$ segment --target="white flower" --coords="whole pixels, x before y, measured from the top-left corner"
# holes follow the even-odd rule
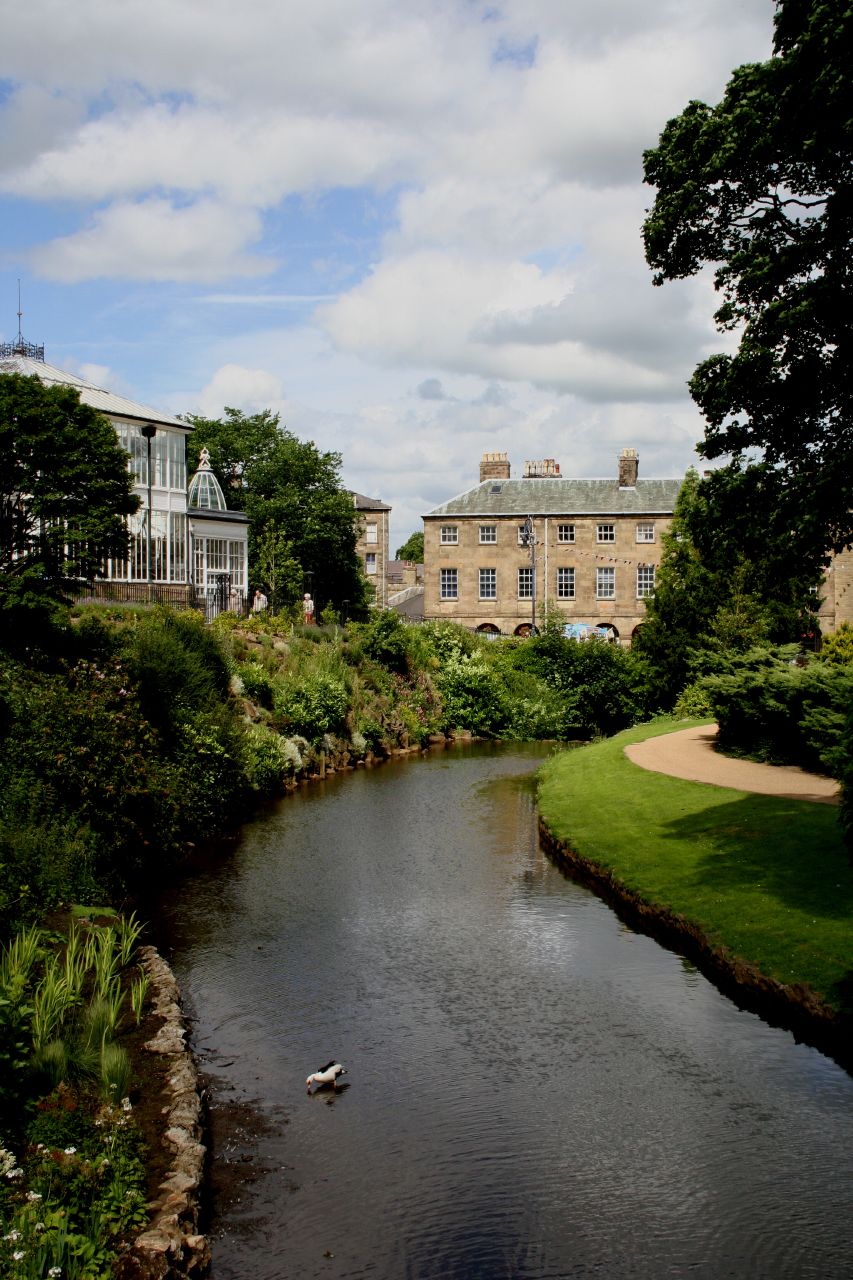
[[[12,1253],[13,1260],[17,1261],[21,1261],[25,1256],[25,1251],[21,1250],[18,1250]]]
[[[72,1155],[76,1153],[76,1149],[74,1146],[70,1146],[64,1149],[64,1155]]]
[[[42,1194],[32,1191],[27,1191],[27,1200],[32,1201],[38,1201],[42,1199]]]
[[[129,1097],[125,1096],[122,1100],[121,1104],[124,1111],[129,1113],[132,1109],[132,1105]]]
[[[45,1230],[45,1222],[37,1221],[34,1225],[34,1229],[37,1233]]]
[[[19,1178],[23,1176],[23,1171],[20,1167],[15,1167],[8,1171],[6,1176],[10,1179],[15,1179]]]
[[[56,1266],[49,1269],[47,1273],[49,1277],[57,1278],[55,1277],[61,1277],[62,1271],[61,1267]]]
[[[14,1229],[11,1232],[3,1237],[4,1241],[9,1241],[16,1242],[20,1237],[20,1232]]]

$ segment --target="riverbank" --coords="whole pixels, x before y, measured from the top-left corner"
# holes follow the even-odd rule
[[[853,881],[834,806],[783,796],[760,795],[650,772],[627,759],[625,748],[674,731],[671,720],[634,728],[605,741],[556,756],[541,769],[539,799],[543,843],[557,859],[596,888],[630,923],[690,956],[728,995],[851,1066],[851,976],[853,972],[853,938],[849,925],[853,896]]]

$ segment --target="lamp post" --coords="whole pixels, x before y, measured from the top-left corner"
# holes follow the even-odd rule
[[[152,578],[152,485],[151,460],[151,442],[156,434],[157,428],[151,424],[145,424],[140,428],[142,436],[146,439],[147,450],[147,581],[150,589]]]
[[[521,539],[522,545],[529,550],[531,567],[532,602],[531,623],[531,634],[535,634],[536,630],[536,550],[537,542],[534,523],[532,518],[529,514],[522,528]]]

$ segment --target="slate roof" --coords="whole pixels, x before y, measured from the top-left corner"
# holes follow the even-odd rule
[[[615,479],[520,478],[519,479],[487,480],[426,513],[423,518],[462,516],[659,515],[670,515],[673,511],[683,479],[638,479],[634,488],[621,488]]]
[[[192,431],[191,425],[161,411],[141,404],[101,388],[77,375],[27,356],[15,355],[0,359],[0,375],[17,373],[27,376],[35,374],[46,386],[57,385],[70,386],[78,391],[82,402],[104,414],[120,417],[134,419],[181,429],[188,433]]]
[[[350,491],[355,506],[357,510],[380,511],[391,511],[392,507],[379,500],[368,497],[354,491]]]

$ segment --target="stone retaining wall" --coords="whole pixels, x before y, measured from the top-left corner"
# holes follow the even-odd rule
[[[171,1153],[171,1170],[159,1187],[160,1194],[152,1203],[153,1218],[143,1233],[138,1236],[129,1252],[137,1275],[145,1280],[179,1280],[184,1277],[198,1278],[205,1274],[211,1261],[208,1239],[199,1232],[199,1207],[206,1149],[201,1140],[203,1136],[202,1106],[195,1063],[186,1042],[186,1028],[180,1004],[180,991],[172,971],[153,946],[139,948],[140,963],[149,977],[154,1016],[162,1019],[161,1029],[145,1046],[147,1051],[168,1057],[167,1092],[163,1099],[163,1144]]]

